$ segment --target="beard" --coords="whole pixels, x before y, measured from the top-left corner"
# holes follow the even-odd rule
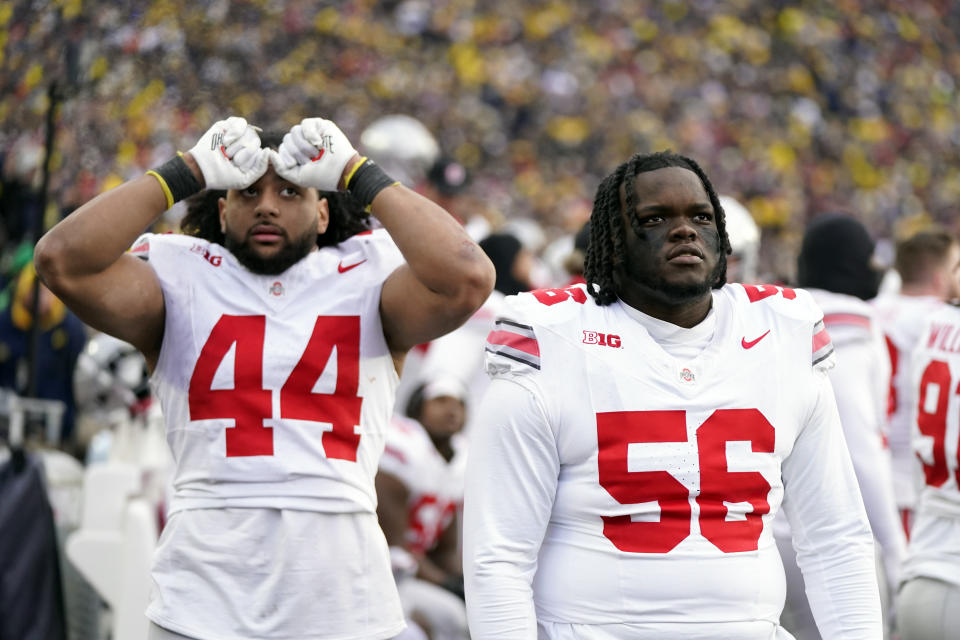
[[[261,275],[277,275],[282,273],[305,257],[317,246],[317,234],[313,232],[305,233],[291,242],[285,231],[283,231],[285,242],[278,252],[268,257],[261,256],[253,249],[248,239],[239,241],[228,232],[225,234],[224,245],[237,259],[242,265],[252,272]]]
[[[712,290],[718,281],[726,263],[726,255],[721,253],[713,269],[702,281],[690,283],[676,283],[668,281],[660,275],[646,274],[641,277],[634,276],[634,279],[642,284],[643,288],[652,294],[663,303],[673,306],[679,305],[699,299]]]

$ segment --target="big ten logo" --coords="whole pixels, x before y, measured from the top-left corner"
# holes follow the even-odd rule
[[[203,246],[198,244],[196,244],[191,247],[190,251],[199,255],[200,255],[212,265],[216,267],[220,266],[223,258],[219,255],[212,255],[209,250]]]
[[[622,343],[620,336],[613,334],[606,334],[594,331],[584,330],[582,343],[602,346],[606,346],[614,348],[621,348]]]

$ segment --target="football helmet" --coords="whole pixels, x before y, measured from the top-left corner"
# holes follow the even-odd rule
[[[422,181],[439,158],[440,150],[437,141],[427,128],[418,119],[402,114],[393,114],[379,118],[366,127],[361,134],[359,144],[359,151],[380,165],[387,174],[409,187],[414,187]]]
[[[719,199],[725,214],[725,225],[733,252],[728,261],[727,282],[755,283],[758,276],[758,269],[760,241],[760,230],[749,211],[738,201],[730,196],[720,195]]]

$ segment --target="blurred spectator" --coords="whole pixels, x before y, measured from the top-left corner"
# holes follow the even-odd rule
[[[88,195],[152,166],[200,134],[214,112],[241,111],[263,127],[285,129],[308,113],[324,113],[359,140],[360,126],[384,112],[413,115],[435,139],[436,153],[458,163],[471,177],[462,195],[508,216],[528,216],[542,223],[548,238],[580,228],[565,221],[570,201],[594,192],[600,177],[623,155],[671,147],[699,157],[721,192],[738,194],[765,233],[760,272],[789,273],[809,211],[854,210],[876,238],[927,220],[952,225],[960,187],[960,41],[960,12],[953,3],[930,0],[767,3],[757,0],[688,3],[544,2],[401,0],[395,2],[289,3],[159,0],[145,3],[113,2],[13,3],[0,12],[0,115],[0,151],[7,155],[21,135],[40,139],[48,85],[53,79],[76,74],[81,87],[65,101],[59,123],[50,195],[63,210],[81,188]],[[263,78],[258,86],[235,82],[239,75]]]
[[[74,372],[78,358],[86,342],[85,325],[48,289],[40,283],[38,290],[39,337],[35,363],[36,397],[62,401],[65,405],[60,434],[61,442],[70,443],[73,435],[76,406],[73,387]],[[0,387],[12,390],[23,397],[29,394],[29,358],[31,335],[35,320],[32,316],[35,275],[32,263],[28,263],[18,274],[13,294],[7,306],[0,311]]]

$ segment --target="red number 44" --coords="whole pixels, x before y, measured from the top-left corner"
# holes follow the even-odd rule
[[[667,553],[691,535],[691,510],[690,490],[666,470],[629,472],[627,460],[629,443],[687,442],[686,413],[680,410],[597,413],[599,482],[613,498],[623,505],[658,501],[660,508],[659,522],[633,521],[630,515],[604,517],[604,535],[621,551],[640,553]],[[715,411],[696,431],[701,490],[696,497],[701,534],[724,553],[756,550],[763,527],[762,518],[770,509],[767,497],[771,487],[760,472],[729,471],[726,456],[726,442],[749,441],[753,452],[774,452],[775,429],[757,409],[725,409]],[[753,510],[740,520],[727,520],[726,502],[747,502]]]
[[[263,421],[272,418],[272,392],[263,387],[263,367],[265,328],[265,317],[223,315],[215,325],[200,352],[190,381],[188,397],[190,420],[219,419],[234,419],[235,426],[226,430],[226,453],[227,457],[273,455],[273,428],[264,426]],[[355,461],[360,439],[355,427],[359,424],[362,398],[358,397],[360,322],[358,316],[319,316],[301,358],[280,390],[280,418],[328,423],[332,424],[332,431],[322,433],[322,444],[327,457]],[[234,385],[232,389],[212,389],[213,380],[220,363],[235,344]],[[336,349],[336,386],[333,394],[313,393],[313,389],[334,349]]]

